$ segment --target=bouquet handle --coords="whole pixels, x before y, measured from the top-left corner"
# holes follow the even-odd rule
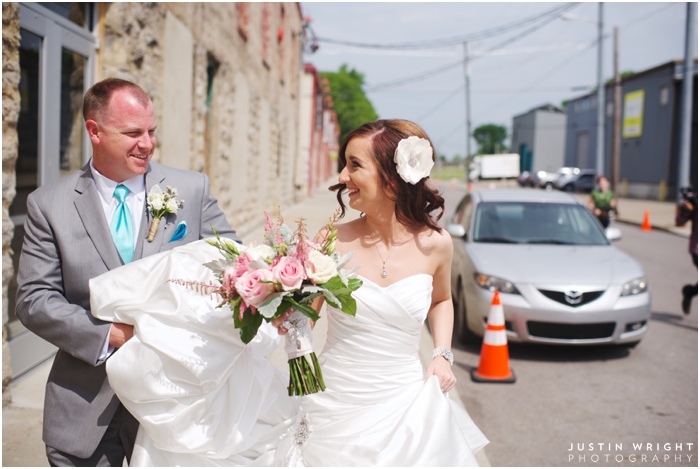
[[[296,310],[280,325],[286,328],[288,332],[285,336],[285,347],[289,360],[290,380],[288,390],[290,396],[310,394],[326,390],[320,366],[313,348],[313,337],[309,319],[302,313]]]

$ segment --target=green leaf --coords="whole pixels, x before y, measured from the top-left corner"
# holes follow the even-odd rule
[[[262,316],[268,319],[274,318],[277,311],[285,296],[290,294],[287,292],[276,292],[271,294],[258,306],[258,310]]]
[[[259,328],[263,321],[262,315],[257,314],[252,316],[252,323],[249,324],[241,328],[241,340],[246,344],[250,343],[257,334]]]
[[[242,319],[240,319],[238,312],[238,307],[233,313],[234,327],[241,329],[249,325],[254,322],[256,315],[252,314],[250,307],[247,307],[244,311]]]
[[[357,278],[353,278],[348,280],[348,288],[353,291],[355,291],[361,287],[363,283],[361,279]]]
[[[341,304],[340,310],[346,314],[351,316],[355,316],[357,308],[356,301],[352,296],[348,294],[349,295],[340,295],[337,297]]]
[[[307,305],[299,303],[290,297],[286,297],[286,301],[290,301],[291,307],[299,311],[306,316],[312,320],[316,322],[319,318],[318,313],[311,307]]]

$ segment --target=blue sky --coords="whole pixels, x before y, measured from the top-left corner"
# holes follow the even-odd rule
[[[598,3],[579,3],[565,13],[570,19],[553,18],[538,28],[538,22],[495,36],[470,42],[470,84],[472,129],[487,122],[504,125],[511,131],[512,117],[545,103],[560,105],[562,101],[585,94],[585,87],[595,87],[597,72],[597,48],[588,46],[597,38]],[[439,152],[449,157],[466,152],[464,67],[456,66],[423,80],[371,91],[372,87],[415,75],[457,62],[463,57],[463,46],[459,44],[435,49],[393,50],[360,48],[321,41],[317,53],[305,55],[305,61],[324,71],[335,71],[344,63],[364,74],[369,97],[381,118],[404,118],[415,121],[425,128]],[[411,43],[463,36],[506,25],[545,13],[566,3],[470,3],[466,2],[434,3],[403,2],[370,3],[302,2],[302,13],[312,18],[311,26],[317,37],[354,42],[382,44]],[[614,26],[620,27],[620,70],[641,71],[684,56],[686,3],[608,3],[603,5],[604,33],[611,33]],[[613,74],[612,37],[604,40],[603,71],[604,80]],[[507,40],[513,41],[500,47]]]

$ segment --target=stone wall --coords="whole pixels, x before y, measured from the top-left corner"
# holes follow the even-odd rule
[[[2,387],[4,391],[11,378],[9,349],[7,343],[8,304],[7,289],[10,280],[14,274],[11,256],[12,252],[10,247],[14,230],[14,226],[9,216],[9,208],[15,196],[15,166],[18,150],[17,132],[16,128],[20,106],[19,84],[20,78],[19,51],[20,39],[19,16],[19,4],[14,2],[3,2],[2,7],[2,128],[2,319]],[[3,404],[7,396],[3,391]]]
[[[165,164],[206,172],[212,181],[212,191],[232,224],[243,237],[262,222],[262,213],[294,202],[293,172],[298,138],[299,77],[301,64],[301,17],[297,3],[249,3],[245,9],[247,30],[246,38],[239,30],[242,12],[235,3],[105,3],[104,34],[100,77],[117,76],[137,82],[152,96],[159,128],[157,133],[158,145],[154,159]],[[183,68],[182,56],[189,40],[192,45],[189,76]],[[182,83],[191,83],[191,93],[183,92]],[[263,41],[268,43],[267,59],[263,59]],[[189,147],[189,154],[175,153],[176,149],[184,151],[183,146]],[[182,110],[182,100],[189,101],[186,112]]]
[[[154,161],[206,173],[212,181],[212,191],[230,222],[243,240],[263,223],[263,211],[273,212],[294,202],[294,176],[299,136],[299,78],[302,60],[302,19],[298,3],[165,2],[97,3],[99,22],[96,33],[100,46],[97,53],[96,80],[117,76],[137,83],[152,97],[158,128]],[[19,91],[19,3],[3,2],[3,388],[11,379],[7,334],[8,309],[7,286],[13,275],[10,245],[14,231],[8,210],[15,195],[15,163],[17,156],[17,122],[20,102]]]

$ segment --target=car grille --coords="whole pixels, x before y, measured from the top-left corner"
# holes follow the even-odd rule
[[[579,307],[589,303],[599,298],[605,291],[599,291],[585,292],[579,295],[581,297],[573,298],[571,297],[567,298],[566,292],[545,290],[538,290],[546,297],[562,304],[573,307]]]
[[[535,321],[528,321],[527,326],[529,335],[535,337],[558,339],[600,339],[607,338],[612,336],[615,328],[615,322],[601,323],[573,324],[543,322]]]

